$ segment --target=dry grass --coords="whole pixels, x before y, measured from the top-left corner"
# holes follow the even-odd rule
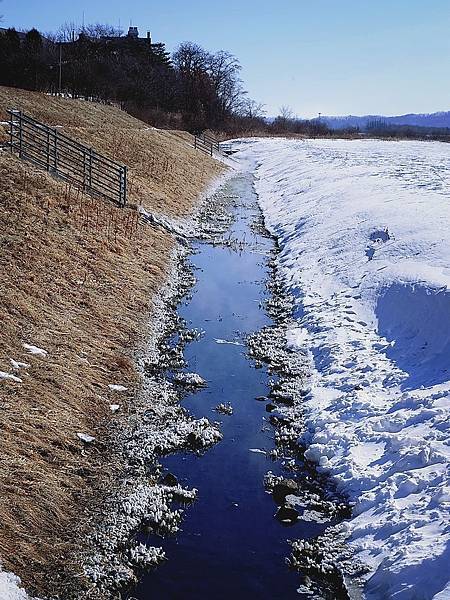
[[[143,204],[145,208],[171,216],[182,216],[187,215],[199,192],[210,180],[212,176],[220,174],[223,170],[223,165],[191,147],[190,137],[151,128],[142,122],[115,107],[78,100],[59,98],[12,88],[0,87],[0,121],[8,120],[7,108],[16,108],[50,125],[62,125],[60,131],[120,162],[129,165],[129,202],[136,204]],[[7,140],[6,127],[3,132],[3,140]]]
[[[119,398],[122,416],[132,409],[133,395],[140,382],[133,363],[134,350],[143,342],[143,327],[151,312],[151,299],[166,276],[168,258],[174,242],[170,235],[139,223],[135,209],[120,210],[105,202],[87,197],[6,153],[0,155],[0,235],[2,248],[0,309],[1,313],[0,370],[11,371],[10,358],[30,363],[30,368],[20,370],[21,383],[0,379],[0,559],[4,567],[20,576],[30,590],[41,593],[54,593],[78,574],[78,567],[73,557],[86,521],[85,507],[100,500],[116,467],[112,464],[107,430],[113,416],[108,406]],[[203,186],[223,167],[188,148],[186,143],[164,132],[144,131],[145,125],[116,109],[80,101],[61,100],[24,91],[0,88],[0,114],[8,106],[18,107],[49,123],[63,124],[68,133],[129,164],[132,175],[132,200],[169,215],[186,215]],[[33,344],[48,351],[46,358],[26,353],[22,343]],[[114,396],[107,384],[120,383],[129,386],[128,395]],[[93,434],[99,442],[84,448],[76,432]]]

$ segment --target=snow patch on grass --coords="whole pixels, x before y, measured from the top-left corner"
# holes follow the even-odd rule
[[[9,380],[18,383],[22,383],[22,379],[10,373],[2,371],[0,371],[0,380]]]
[[[23,345],[24,349],[28,351],[31,354],[37,355],[45,357],[48,353],[47,351],[34,345],[32,345],[27,343],[23,343]]]
[[[76,434],[79,439],[85,443],[89,444],[95,441],[95,437],[89,434],[88,434],[80,432]]]
[[[120,384],[108,384],[108,388],[109,387],[111,391],[115,391],[120,392],[127,391],[128,388],[127,387]]]
[[[12,573],[3,571],[0,570],[0,598],[3,600],[33,600],[26,593],[24,589],[20,587],[21,582],[19,578]]]
[[[28,363],[17,361],[11,358],[10,357],[10,362],[12,366],[13,370],[19,370],[22,368],[26,368],[30,367],[30,364]]]

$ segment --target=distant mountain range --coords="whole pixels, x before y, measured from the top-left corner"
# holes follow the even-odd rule
[[[326,123],[332,129],[339,129],[351,127],[358,127],[361,129],[366,129],[368,123],[375,121],[380,121],[388,125],[404,125],[424,127],[434,127],[441,128],[450,127],[450,111],[443,111],[429,114],[408,114],[397,116],[369,115],[361,116],[355,116],[351,115],[345,116],[323,116],[319,119]]]

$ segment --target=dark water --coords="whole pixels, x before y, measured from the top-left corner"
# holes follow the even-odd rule
[[[188,346],[185,353],[189,371],[196,371],[209,382],[207,388],[186,398],[183,403],[193,415],[222,421],[223,440],[200,457],[192,454],[173,455],[164,459],[163,464],[181,483],[199,490],[198,499],[187,511],[181,530],[175,537],[163,539],[152,537],[146,538],[149,544],[162,545],[169,560],[154,571],[144,576],[139,585],[131,592],[131,596],[140,599],[279,599],[307,598],[296,591],[300,582],[299,574],[289,570],[284,561],[291,551],[286,539],[318,535],[326,525],[300,521],[288,528],[273,518],[277,508],[271,495],[264,491],[263,479],[268,470],[283,475],[283,464],[272,461],[263,454],[249,451],[253,449],[271,450],[274,446],[272,428],[268,422],[264,403],[254,399],[267,393],[267,374],[264,369],[256,369],[247,357],[243,346],[219,344],[214,339],[242,341],[244,336],[270,323],[262,305],[266,295],[265,282],[269,276],[266,263],[271,241],[252,232],[250,226],[258,214],[251,178],[239,177],[227,184],[225,193],[238,195],[244,205],[237,209],[237,220],[232,227],[232,236],[250,243],[241,251],[199,243],[192,259],[198,281],[191,301],[179,308],[190,327],[205,329],[204,337]],[[230,402],[234,410],[231,416],[221,415],[212,410],[221,402]]]

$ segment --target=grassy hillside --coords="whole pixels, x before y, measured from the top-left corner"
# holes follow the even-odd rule
[[[106,202],[85,196],[6,152],[0,152],[0,238],[2,251],[0,311],[3,331],[0,341],[0,370],[22,380],[0,379],[0,559],[2,566],[20,576],[27,588],[40,594],[61,592],[61,585],[80,574],[73,555],[85,525],[86,508],[100,501],[116,468],[109,452],[108,428],[112,419],[124,418],[133,405],[133,397],[140,384],[132,356],[143,340],[144,327],[151,315],[152,298],[167,275],[170,254],[175,242],[169,234],[140,223],[136,209],[119,209]],[[0,120],[6,120],[5,108],[16,107],[49,124],[62,125],[64,132],[130,166],[130,202],[170,216],[187,215],[206,184],[223,170],[222,165],[190,148],[184,140],[163,131],[149,130],[146,125],[115,108],[81,101],[57,99],[36,93],[0,88]],[[109,407],[117,399],[108,387],[112,382],[126,385],[130,391],[121,398],[121,411],[114,416]],[[101,443],[86,447],[77,436],[79,432],[95,436]],[[28,344],[44,349],[47,355],[30,354],[23,345]],[[15,371],[10,359],[30,364]]]
[[[6,109],[11,108],[18,109],[51,126],[62,126],[60,131],[112,158],[129,166],[129,201],[170,216],[182,216],[188,213],[198,194],[212,176],[221,172],[223,168],[220,164],[195,150],[190,144],[189,137],[153,128],[115,107],[86,101],[61,98],[10,88],[0,87],[0,121],[8,120]],[[5,127],[0,135],[0,140],[7,141],[7,131]]]

